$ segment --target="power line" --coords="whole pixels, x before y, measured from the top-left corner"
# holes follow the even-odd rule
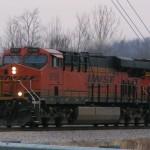
[[[127,0],[128,3],[135,13],[144,26],[149,33],[150,35],[150,31],[146,25],[143,21],[141,17],[139,16],[137,12],[134,8],[132,4],[131,6],[131,2],[130,4],[129,0]]]
[[[120,10],[113,0],[111,0],[111,1],[117,9],[122,16],[128,24],[133,31],[140,40],[142,41],[142,40],[138,34],[137,33],[129,22]]]
[[[138,28],[131,18],[122,6],[118,0],[116,0],[119,5],[123,11],[127,16],[134,26],[139,33],[142,37],[145,41],[145,39],[143,35]]]

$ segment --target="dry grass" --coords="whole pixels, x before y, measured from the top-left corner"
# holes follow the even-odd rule
[[[125,140],[127,141],[119,140],[121,141],[117,140],[119,141],[114,141],[113,145],[114,144],[115,145],[119,145],[121,149],[122,148],[126,149],[141,150],[150,150],[150,139],[136,139],[132,140]]]
[[[65,142],[53,143],[53,145],[68,146],[73,146],[88,147],[112,147],[116,148],[118,147],[122,149],[138,150],[150,150],[150,139],[134,139],[132,140],[119,140],[108,142],[104,142],[98,141],[94,142],[88,141],[77,141]]]

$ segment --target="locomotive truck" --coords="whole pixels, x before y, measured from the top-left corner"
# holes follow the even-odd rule
[[[132,124],[136,126],[140,124],[149,125],[150,121],[150,60],[138,60],[130,58],[113,56],[103,56],[86,52],[76,52],[60,51],[52,49],[47,49],[32,47],[25,47],[23,48],[11,48],[3,52],[0,70],[0,126],[5,126],[9,127],[14,126],[25,126],[27,125],[32,127],[40,125],[46,127],[49,125],[55,125],[58,127],[65,124],[92,124],[96,126],[100,124],[107,125],[112,124],[116,126],[122,124],[125,126]]]

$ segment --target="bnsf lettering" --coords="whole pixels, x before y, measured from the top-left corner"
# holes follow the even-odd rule
[[[88,78],[88,83],[112,83],[113,77],[111,76],[97,76],[89,75]]]
[[[0,76],[0,80],[12,80],[12,76]]]
[[[12,76],[14,77],[10,76],[0,76],[0,80],[13,80],[11,79],[16,80],[31,80],[35,78],[35,76]]]

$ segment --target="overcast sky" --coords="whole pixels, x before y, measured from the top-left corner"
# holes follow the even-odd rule
[[[38,8],[40,12],[40,17],[42,21],[42,23],[47,23],[51,20],[57,16],[59,16],[61,20],[63,26],[70,27],[74,26],[76,20],[75,19],[76,13],[81,14],[85,12],[90,13],[94,8],[95,7],[99,5],[106,5],[113,8],[113,9],[118,17],[120,17],[121,24],[121,28],[124,36],[126,36],[128,40],[129,39],[137,38],[133,31],[132,31],[128,25],[121,16],[110,0],[0,0],[0,34],[1,34],[6,22],[7,22],[8,18],[21,15],[25,10],[32,10],[36,8]],[[149,17],[150,11],[150,0],[130,0],[131,3],[137,11],[149,29],[150,29],[150,15]],[[119,0],[122,4],[126,10],[130,15],[144,36],[147,37],[150,35],[141,24],[140,22],[134,14],[127,2],[126,0]]]

